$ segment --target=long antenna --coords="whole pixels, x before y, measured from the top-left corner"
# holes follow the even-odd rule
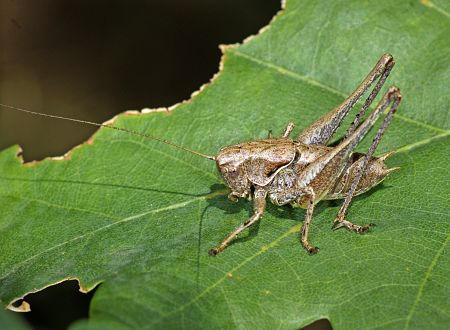
[[[147,134],[134,131],[123,128],[110,125],[87,121],[65,117],[36,112],[17,107],[12,106],[0,103],[0,106],[6,108],[31,114],[46,117],[69,121],[91,125],[99,127],[104,127],[121,131],[125,132],[142,137],[160,142],[183,150],[201,157],[206,158],[211,160],[215,160],[215,156],[210,156],[193,150],[183,146],[164,139],[152,136]]]

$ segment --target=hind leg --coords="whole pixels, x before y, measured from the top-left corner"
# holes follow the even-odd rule
[[[346,137],[350,136],[356,128],[362,117],[379,92],[394,65],[394,60],[392,56],[388,54],[384,54],[379,60],[373,69],[363,81],[347,99],[343,103],[311,125],[298,135],[296,141],[306,144],[314,144],[327,145],[333,135],[349,112],[363,95],[372,85],[376,80],[377,83],[365,101],[362,107],[356,116],[347,133]]]
[[[365,233],[375,224],[370,224],[363,226],[357,225],[345,219],[346,213],[354,195],[361,178],[367,169],[367,165],[377,147],[397,108],[401,99],[401,96],[398,91],[392,94],[392,100],[388,100],[388,103],[392,101],[392,105],[376,135],[368,151],[363,160],[358,172],[355,177],[351,185],[350,189],[338,214],[335,220],[332,228],[335,230],[341,228],[346,228],[351,231],[359,233]]]

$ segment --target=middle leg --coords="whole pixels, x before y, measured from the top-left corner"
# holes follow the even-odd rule
[[[313,213],[316,200],[316,196],[314,190],[310,187],[305,187],[303,188],[288,188],[281,191],[277,191],[269,192],[269,197],[274,204],[280,206],[285,205],[289,203],[294,203],[306,208],[307,209],[304,223],[300,232],[300,241],[303,247],[307,250],[309,254],[316,254],[319,250],[318,248],[310,244],[308,238],[309,234],[309,230],[312,220]]]
[[[315,198],[315,194],[313,190],[308,186],[305,190],[305,195],[307,198],[307,208],[305,220],[300,233],[300,240],[302,245],[307,251],[310,255],[315,254],[319,251],[319,248],[310,244],[308,239],[309,229],[312,219],[314,208]]]
[[[295,125],[293,122],[289,122],[286,128],[285,129],[285,130],[282,137],[284,138],[288,138],[293,129],[294,129]]]

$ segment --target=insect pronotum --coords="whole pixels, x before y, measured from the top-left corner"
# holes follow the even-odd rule
[[[267,139],[255,140],[221,148],[216,156],[210,156],[161,138],[115,126],[36,112],[0,103],[1,107],[31,114],[113,129],[144,137],[171,146],[216,162],[217,167],[226,184],[230,189],[229,199],[236,202],[238,198],[247,198],[253,200],[254,214],[233,231],[217,246],[209,251],[209,255],[216,255],[221,252],[244,230],[260,220],[265,210],[267,197],[276,205],[291,204],[306,208],[306,217],[300,233],[300,243],[311,254],[317,253],[319,249],[309,242],[308,237],[315,204],[322,200],[345,199],[334,221],[333,229],[345,228],[356,233],[366,233],[373,224],[361,225],[354,224],[346,218],[346,212],[354,196],[361,194],[383,181],[385,177],[399,168],[388,168],[383,162],[392,152],[377,157],[372,157],[401,100],[399,88],[390,87],[371,114],[361,123],[361,119],[379,92],[394,65],[394,58],[386,53],[379,60],[376,65],[350,96],[341,104],[308,127],[294,139],[289,138],[295,124],[288,123],[281,138],[273,138],[270,132]],[[347,131],[343,139],[335,147],[327,146],[330,140],[349,112],[374,83],[375,84]],[[386,109],[389,109],[373,141],[366,154],[356,153],[355,149]]]

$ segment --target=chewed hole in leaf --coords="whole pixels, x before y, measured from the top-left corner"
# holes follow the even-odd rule
[[[74,322],[81,319],[87,319],[90,302],[96,290],[96,288],[87,293],[81,292],[77,280],[68,280],[63,282],[50,286],[40,291],[26,295],[23,299],[18,301],[13,305],[16,307],[27,306],[31,309],[29,312],[22,314],[26,320],[33,328],[52,329],[65,329]]]
[[[332,328],[331,324],[328,319],[320,319],[302,328],[301,330],[331,330]]]

